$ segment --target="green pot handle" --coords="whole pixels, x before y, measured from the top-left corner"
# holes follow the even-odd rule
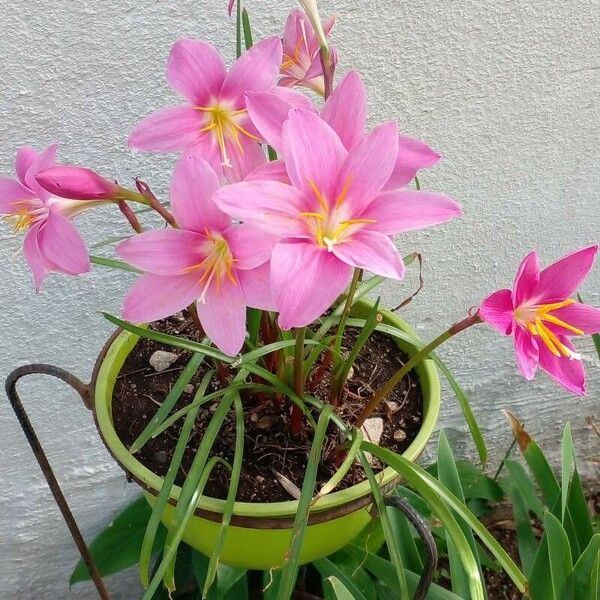
[[[14,412],[40,467],[83,560],[87,567],[102,600],[110,600],[110,596],[106,588],[89,550],[61,489],[33,427],[16,390],[17,383],[21,378],[31,374],[47,374],[62,380],[72,387],[81,397],[86,408],[92,410],[90,385],[84,383],[71,373],[63,369],[45,364],[31,364],[19,367],[10,373],[6,379],[5,386],[6,392]]]
[[[393,507],[401,511],[408,520],[414,527],[422,541],[426,550],[427,558],[426,562],[414,595],[412,600],[425,600],[429,589],[432,583],[433,577],[438,561],[438,556],[436,544],[432,534],[422,517],[411,505],[408,501],[397,496],[386,496],[384,500],[385,505]]]

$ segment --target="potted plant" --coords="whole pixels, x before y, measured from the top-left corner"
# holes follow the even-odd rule
[[[434,352],[441,342],[484,320],[506,335],[514,335],[520,369],[530,379],[539,365],[573,392],[585,391],[582,366],[567,337],[599,330],[598,311],[569,298],[591,266],[597,247],[584,248],[541,272],[534,252],[524,260],[513,289],[497,292],[426,346],[402,319],[365,296],[386,279],[401,280],[414,255],[402,258],[391,238],[406,231],[445,223],[462,212],[450,197],[421,189],[415,173],[436,163],[441,156],[424,143],[400,134],[394,122],[366,129],[366,93],[359,74],[351,70],[335,84],[336,53],[327,39],[334,21],[321,22],[315,2],[302,2],[305,11],[292,11],[282,40],[274,37],[253,43],[247,15],[238,8],[238,58],[228,70],[217,50],[205,41],[184,39],[173,45],[167,65],[167,81],[184,99],[184,104],[153,113],[133,129],[128,144],[138,150],[179,153],[171,181],[169,204],[161,203],[140,179],[133,191],[82,167],[55,164],[56,145],[39,153],[27,147],[17,152],[15,179],[0,180],[0,209],[25,236],[23,249],[39,291],[48,272],[78,275],[93,263],[138,274],[123,303],[122,318],[104,315],[119,328],[100,354],[89,386],[74,382],[93,414],[102,440],[129,477],[140,483],[153,507],[141,552],[140,573],[149,599],[162,582],[172,590],[177,549],[181,539],[210,557],[205,592],[212,586],[218,562],[258,569],[281,568],[278,598],[291,594],[297,565],[331,554],[354,539],[371,519],[373,505],[378,508],[402,591],[407,589],[401,558],[388,524],[384,494],[402,475],[432,503],[460,546],[465,541],[448,504],[473,527],[523,590],[525,577],[461,502],[413,464],[434,430],[441,401],[436,362],[454,387],[483,460],[486,448],[463,392]],[[116,205],[134,231],[115,248],[120,260],[90,256],[72,218],[97,205]],[[160,521],[168,528],[161,561],[151,571],[151,558]],[[150,209],[164,220],[162,227],[145,231],[139,214]],[[9,377],[7,389],[14,405],[16,379],[34,369],[25,367]],[[301,87],[323,93],[324,103],[314,103]],[[462,555],[467,572],[475,564],[467,544]],[[476,598],[482,582],[471,581]],[[72,383],[68,373],[53,372]]]

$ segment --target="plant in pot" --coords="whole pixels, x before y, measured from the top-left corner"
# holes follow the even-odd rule
[[[572,392],[584,393],[582,364],[567,337],[599,330],[598,311],[569,298],[590,269],[597,247],[584,248],[541,272],[535,252],[524,259],[513,289],[496,292],[430,343],[424,345],[404,320],[365,297],[386,279],[400,280],[415,254],[402,259],[392,239],[403,232],[445,223],[461,213],[458,203],[445,195],[421,190],[415,173],[438,162],[439,155],[424,143],[400,134],[392,121],[366,131],[366,92],[358,73],[350,71],[335,83],[336,54],[327,37],[334,21],[322,24],[314,1],[302,3],[306,12],[292,11],[282,40],[274,37],[253,43],[247,12],[237,9],[237,59],[228,70],[217,50],[205,41],[184,39],[173,45],[167,65],[167,80],[186,102],[150,115],[133,129],[128,144],[138,150],[179,153],[171,180],[169,203],[161,203],[141,179],[133,191],[82,167],[55,164],[56,145],[40,153],[26,146],[17,153],[15,177],[0,180],[0,209],[24,236],[23,250],[38,290],[49,272],[75,275],[88,271],[92,263],[139,274],[123,303],[122,318],[104,315],[119,328],[102,350],[88,386],[59,369],[36,365],[19,368],[7,380],[7,392],[25,428],[29,426],[15,391],[16,380],[31,372],[49,372],[74,385],[92,411],[102,440],[129,477],[140,484],[153,508],[141,548],[140,575],[149,599],[162,583],[174,589],[177,550],[182,540],[209,557],[203,595],[211,589],[219,562],[252,569],[278,569],[277,598],[289,598],[299,565],[329,555],[355,539],[378,509],[403,598],[409,595],[402,557],[388,520],[386,492],[402,477],[431,505],[457,546],[475,599],[484,595],[477,563],[456,515],[472,527],[523,592],[526,578],[462,502],[414,463],[434,430],[440,402],[436,363],[455,390],[483,461],[486,449],[465,395],[433,350],[450,337],[484,320],[515,340],[520,369],[530,379],[539,365]],[[100,205],[116,205],[134,231],[115,248],[120,260],[90,255],[72,220],[81,212]],[[160,561],[152,568],[153,550],[161,522],[168,528]],[[161,216],[162,228],[146,230],[139,217],[150,210]],[[301,91],[303,86],[323,93],[321,106]],[[422,598],[430,581],[425,575],[415,594]],[[407,503],[391,503],[415,517]]]

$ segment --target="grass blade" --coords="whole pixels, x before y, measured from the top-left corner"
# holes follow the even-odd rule
[[[251,30],[248,13],[245,7],[242,10],[241,15],[242,25],[244,37],[245,46],[246,50],[252,47],[253,43],[252,35]]]
[[[185,388],[196,373],[205,356],[200,353],[195,353],[181,373],[154,416],[133,443],[130,448],[130,452],[133,454],[142,448],[148,440],[154,437],[154,431],[165,419],[169,414],[179,399]]]
[[[330,576],[325,579],[326,584],[330,586],[334,598],[338,600],[354,600],[355,596],[354,597],[345,585],[335,576]]]
[[[569,485],[569,490],[567,502],[567,511],[572,517],[574,527],[580,549],[585,549],[588,545],[593,535],[593,528],[586,499],[577,468],[575,466],[571,481]]]
[[[308,518],[319,466],[321,458],[321,454],[326,432],[333,409],[332,405],[327,405],[320,414],[310,451],[308,461],[293,527],[291,544],[287,559],[282,571],[280,585],[277,596],[277,600],[289,600],[295,584],[298,562]]]
[[[510,485],[508,493],[512,503],[520,561],[525,575],[529,577],[531,573],[538,547],[538,543],[534,534],[527,505],[517,483]]]
[[[144,338],[151,339],[158,342],[193,352],[198,352],[219,360],[228,364],[232,363],[234,359],[226,355],[213,347],[175,336],[154,331],[145,327],[139,326],[120,319],[108,313],[102,312],[103,316],[110,322],[123,329]]]
[[[101,266],[112,268],[129,272],[140,274],[141,272],[140,270],[122,261],[102,257],[93,255],[90,255],[89,258],[91,263],[96,265]]]
[[[547,511],[544,521],[544,526],[547,537],[547,541],[550,572],[550,577],[552,584],[553,594],[553,598],[560,598],[561,593],[573,568],[571,556],[571,550],[568,538],[565,530],[558,519],[551,513]]]
[[[321,489],[315,497],[313,504],[321,497],[331,492],[340,482],[354,463],[363,439],[362,433],[358,430],[354,429],[352,442],[344,460],[331,478],[323,485]]]
[[[328,558],[323,558],[312,562],[323,578],[334,577],[343,583],[352,595],[351,597],[355,600],[367,600],[361,591],[347,575]],[[285,596],[285,600],[288,600],[289,596]]]
[[[571,472],[574,465],[574,450],[573,441],[570,424],[567,422],[564,428],[561,445],[561,519],[564,523],[567,504],[569,485],[571,478]]]

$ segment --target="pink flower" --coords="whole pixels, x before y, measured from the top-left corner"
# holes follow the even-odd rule
[[[322,109],[321,116],[336,132],[347,150],[351,150],[366,134],[367,109],[366,91],[358,72],[350,71],[336,87]],[[283,125],[291,108],[306,108],[317,112],[305,96],[288,90],[286,95],[276,88],[269,91],[248,93],[247,102],[248,114],[265,141],[277,150],[281,149]],[[393,189],[406,186],[413,180],[418,170],[434,166],[442,156],[422,141],[400,134],[398,138],[398,152],[394,167],[384,189]]]
[[[402,279],[404,271],[403,261],[389,236],[443,222],[461,213],[460,208],[453,200],[441,195],[404,190],[382,191],[396,163],[398,136],[395,123],[384,124],[365,137],[348,152],[337,133],[315,113],[301,109],[292,109],[283,128],[282,153],[291,184],[266,180],[250,180],[221,188],[216,195],[216,202],[224,211],[279,238],[271,257],[271,284],[281,327],[285,329],[304,326],[320,316],[348,285],[353,267],[363,268],[386,277]]]
[[[304,12],[300,10],[292,10],[287,19],[283,39],[283,61],[280,68],[281,78],[278,85],[289,87],[298,86],[304,86],[309,88],[321,95],[324,95],[324,80],[320,54],[320,45],[310,21]],[[335,23],[335,17],[330,17],[323,26],[323,32],[325,36],[329,35]]]
[[[268,261],[274,241],[272,237],[248,225],[233,225],[230,218],[215,205],[212,198],[219,185],[217,176],[207,162],[195,155],[186,155],[178,161],[172,178],[170,194],[172,211],[181,229],[164,229],[146,232],[123,242],[117,248],[117,253],[127,262],[146,272],[124,297],[123,318],[136,322],[149,322],[170,316],[196,301],[198,315],[207,335],[224,352],[234,356],[241,349],[245,338],[246,306],[272,310],[269,283],[269,268]]]
[[[36,180],[40,186],[52,194],[65,198],[80,200],[115,200],[120,198],[125,190],[117,184],[101,177],[90,169],[67,165],[62,165],[45,169],[36,175]]]
[[[228,5],[228,14],[231,18],[235,1],[236,0],[229,0]]]
[[[170,152],[190,149],[208,161],[219,174],[224,174],[229,180],[236,181],[241,179],[254,168],[265,162],[266,158],[260,144],[261,140],[247,115],[245,96],[246,91],[265,91],[275,84],[282,54],[281,40],[274,37],[259,42],[237,59],[227,73],[221,55],[209,43],[191,39],[180,40],[173,46],[168,60],[166,77],[170,85],[188,101],[188,105],[164,109],[154,113],[139,123],[130,134],[129,141],[130,148],[160,152]]]
[[[55,163],[57,145],[52,145],[40,154],[28,146],[21,148],[16,154],[16,169],[17,179],[0,178],[0,214],[5,215],[5,219],[12,222],[17,232],[26,231],[23,247],[24,255],[32,271],[36,290],[40,290],[44,279],[49,272],[57,272],[73,275],[84,273],[90,270],[89,256],[84,241],[70,220],[80,212],[95,205],[93,202],[68,200],[53,196],[38,183],[36,176],[39,172],[52,167]]]
[[[520,371],[526,379],[531,380],[539,366],[561,385],[568,390],[581,395],[585,394],[585,375],[581,361],[568,338],[574,335],[590,334],[600,332],[600,310],[574,301],[571,297],[590,271],[599,246],[591,246],[568,254],[553,264],[540,271],[537,252],[532,252],[524,258],[517,273],[512,290],[503,289],[490,294],[480,306],[480,316],[502,334],[513,336],[517,361]]]

